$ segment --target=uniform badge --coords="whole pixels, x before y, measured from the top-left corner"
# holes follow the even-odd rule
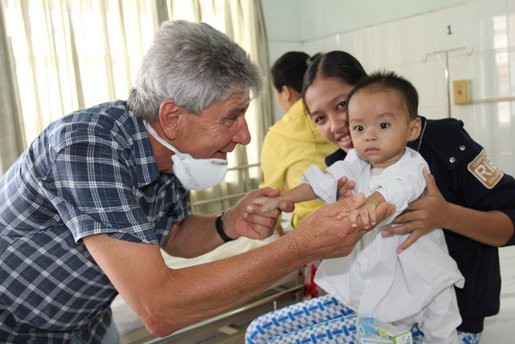
[[[494,187],[503,176],[503,172],[497,168],[497,167],[490,159],[487,154],[485,150],[482,150],[476,157],[473,161],[468,164],[468,169],[486,188],[490,189]]]

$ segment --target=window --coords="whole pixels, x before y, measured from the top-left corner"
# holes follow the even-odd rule
[[[256,0],[227,1],[221,0],[183,0],[179,1],[163,0],[47,0],[43,1],[3,0],[6,31],[9,38],[14,59],[15,80],[17,81],[25,140],[25,147],[52,121],[77,109],[116,99],[126,99],[134,80],[142,58],[159,25],[159,18],[204,21],[225,33],[243,47],[264,71],[268,71],[267,60],[268,53],[260,2]],[[259,175],[259,148],[264,131],[272,121],[272,104],[270,94],[266,92],[258,101],[253,101],[246,115],[253,140],[249,146],[237,148],[229,157],[230,171],[227,176],[226,183],[215,189],[192,194],[193,199],[224,194],[229,201],[216,206],[217,210],[233,203],[228,193],[239,194],[257,186]],[[268,114],[268,118],[263,118],[263,113]]]

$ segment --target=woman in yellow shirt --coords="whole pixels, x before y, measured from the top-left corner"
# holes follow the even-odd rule
[[[271,74],[275,92],[276,101],[285,113],[280,120],[270,127],[264,139],[261,156],[262,180],[261,187],[272,187],[284,191],[299,185],[301,176],[310,164],[314,164],[325,170],[325,157],[334,152],[337,147],[323,138],[312,120],[301,98],[301,93],[304,74],[311,60],[310,56],[303,52],[292,51],[286,53],[276,60],[271,69]],[[295,227],[303,218],[323,204],[319,199],[296,204],[291,220],[291,227]]]

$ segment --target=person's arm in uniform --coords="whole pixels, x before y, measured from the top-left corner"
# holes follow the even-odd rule
[[[418,238],[434,228],[443,228],[481,243],[493,246],[501,246],[514,243],[515,203],[515,180],[498,169],[481,146],[477,143],[463,130],[459,121],[451,120],[449,121],[433,121],[438,126],[426,133],[426,142],[431,139],[431,135],[440,135],[441,139],[431,144],[434,154],[430,154],[422,148],[421,153],[430,164],[434,176],[426,175],[428,186],[426,196],[410,204],[406,211],[395,219],[395,223],[399,225],[383,231],[386,235],[411,233],[408,239],[399,248],[405,249]]]
[[[295,270],[314,260],[349,254],[364,232],[362,224],[357,228],[352,228],[348,219],[336,220],[336,215],[344,209],[358,207],[363,203],[364,197],[355,197],[322,207],[312,216],[307,217],[296,230],[266,245],[230,258],[182,269],[170,269],[165,265],[158,246],[113,239],[105,235],[92,235],[83,239],[90,253],[124,299],[142,320],[146,328],[154,335],[164,336],[192,323],[229,310],[264,291],[271,284]],[[234,207],[227,210],[224,219],[225,232],[230,237],[235,238],[247,233],[266,230],[271,234],[277,211],[269,217],[258,215],[257,211],[250,208],[252,198],[262,195],[263,189],[247,195]],[[184,244],[188,239],[194,243],[218,241],[218,246],[223,243],[215,229],[214,217],[192,222],[184,221],[178,233],[174,239]],[[386,203],[378,207],[377,218],[384,219],[392,210]],[[196,229],[189,226],[199,224],[206,227]]]
[[[512,220],[505,212],[493,210],[489,211],[482,211],[451,203],[446,201],[440,193],[432,175],[426,173],[427,191],[425,196],[409,205],[406,212],[397,217],[395,221],[398,225],[390,228],[384,231],[385,235],[411,233],[410,237],[398,248],[405,249],[420,237],[434,228],[444,228],[479,242],[493,246],[503,246],[513,241],[514,229],[514,224]],[[486,232],[485,228],[490,228]]]

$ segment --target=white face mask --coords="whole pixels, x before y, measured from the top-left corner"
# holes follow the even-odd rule
[[[164,146],[175,153],[172,157],[173,165],[173,172],[185,188],[189,190],[199,190],[211,187],[219,183],[224,179],[227,172],[227,161],[223,159],[218,159],[214,158],[208,159],[194,159],[190,154],[181,153],[169,143],[160,137],[154,129],[144,120],[144,124],[148,132],[159,142]]]

